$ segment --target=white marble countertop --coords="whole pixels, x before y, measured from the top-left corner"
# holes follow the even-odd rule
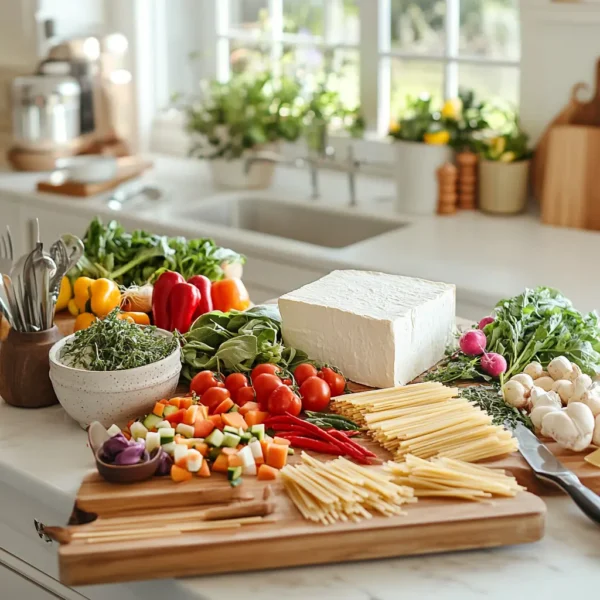
[[[547,498],[548,511],[546,536],[539,543],[494,549],[363,562],[162,581],[153,587],[164,597],[219,600],[225,597],[242,597],[251,600],[326,598],[330,600],[396,600],[400,597],[460,600],[522,598],[542,597],[546,600],[561,599],[572,593],[592,598],[600,583],[600,528],[587,519],[570,500],[564,497]],[[79,485],[86,472],[93,468],[92,455],[86,447],[86,435],[58,406],[26,412],[0,402],[0,486],[8,485],[29,497],[41,499],[67,520]],[[127,584],[127,589],[137,597],[154,600],[152,582]],[[40,453],[40,432],[43,432],[43,447]]]
[[[211,236],[219,243],[256,256],[277,257],[278,262],[329,270],[335,268],[357,268],[383,271],[455,283],[459,298],[491,307],[501,298],[519,293],[526,287],[545,285],[558,288],[582,311],[600,308],[600,286],[594,276],[600,251],[600,233],[544,226],[536,213],[506,217],[490,216],[474,211],[463,211],[452,217],[394,215],[391,200],[395,192],[394,184],[389,180],[361,175],[357,178],[358,208],[347,209],[347,183],[345,174],[337,172],[321,172],[322,199],[315,201],[308,200],[308,173],[298,169],[278,167],[271,190],[244,193],[242,195],[272,198],[284,201],[293,199],[362,212],[389,215],[409,225],[365,241],[343,248],[326,248],[249,231],[230,228],[200,220],[203,200],[229,195],[212,187],[206,164],[193,160],[153,156],[155,167],[143,177],[169,190],[168,200],[115,212],[106,207],[106,194],[86,199],[74,199],[69,197],[35,192],[35,184],[41,175],[26,173],[0,173],[0,194],[34,206],[68,208],[71,214],[118,218],[130,224],[169,230],[174,234]],[[197,217],[191,218],[188,212],[197,207]]]

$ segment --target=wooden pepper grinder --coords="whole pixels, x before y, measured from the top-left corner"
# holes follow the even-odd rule
[[[460,209],[469,209],[471,210],[476,208],[477,163],[478,159],[475,153],[468,151],[457,153],[458,173],[458,205]]]
[[[447,215],[456,213],[457,207],[457,184],[458,170],[452,163],[446,162],[440,167],[436,171],[438,182],[438,214]]]

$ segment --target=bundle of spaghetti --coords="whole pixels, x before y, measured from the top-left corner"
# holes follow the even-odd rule
[[[331,524],[337,521],[358,521],[371,518],[373,512],[388,516],[404,514],[401,506],[407,502],[416,501],[411,488],[393,483],[391,475],[377,469],[360,466],[341,457],[328,462],[322,462],[303,452],[301,456],[302,463],[295,466],[288,465],[281,470],[281,476],[284,487],[288,495],[305,519],[326,524]]]
[[[434,458],[427,460],[408,454],[403,463],[387,462],[385,468],[393,477],[393,481],[398,484],[413,487],[415,497],[452,497],[475,501],[486,500],[495,496],[511,497],[525,489],[518,484],[514,477],[507,475],[502,470],[494,470],[487,467],[445,457]]]
[[[359,421],[380,445],[395,455],[396,460],[403,460],[408,453],[421,458],[440,456],[471,462],[503,455],[518,450],[517,440],[504,427],[493,425],[489,415],[466,399],[458,397],[458,388],[450,388],[438,383],[423,383],[345,396],[333,399],[334,411]]]

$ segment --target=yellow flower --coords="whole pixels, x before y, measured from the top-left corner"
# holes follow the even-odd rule
[[[501,155],[504,151],[506,146],[506,139],[500,135],[499,137],[495,137],[490,140],[490,144],[494,154],[497,156]]]
[[[431,145],[447,145],[450,139],[450,135],[448,131],[444,130],[424,134],[424,143]]]
[[[389,132],[390,134],[394,134],[400,131],[400,123],[393,119],[390,121],[389,128]]]
[[[510,151],[509,152],[505,152],[499,157],[500,162],[509,163],[514,161],[516,157],[515,153]]]
[[[441,111],[441,116],[446,119],[457,120],[461,114],[462,108],[462,101],[458,98],[453,98],[447,100],[444,104]]]

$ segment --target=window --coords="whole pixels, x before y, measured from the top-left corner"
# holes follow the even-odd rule
[[[369,129],[385,134],[391,116],[397,116],[408,96],[426,91],[438,99],[456,96],[460,87],[473,88],[480,99],[501,98],[516,106],[518,102],[520,45],[518,0],[152,0],[163,11],[155,19],[155,32],[163,31],[162,53],[157,53],[158,70],[166,71],[156,77],[169,89],[162,99],[174,92],[192,92],[200,77],[215,77],[225,81],[232,73],[261,68],[294,69],[308,79],[326,68],[335,73],[335,83],[348,104],[361,103]]]

